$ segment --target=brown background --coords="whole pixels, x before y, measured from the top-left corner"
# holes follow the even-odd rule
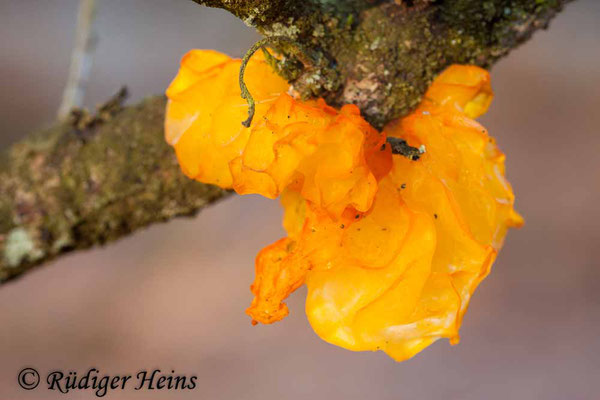
[[[84,371],[93,366],[108,374],[131,374],[156,367],[198,377],[198,388],[189,392],[116,391],[106,397],[112,399],[461,399],[600,399],[600,90],[600,1],[578,0],[553,22],[550,31],[538,33],[533,40],[499,63],[492,73],[496,99],[484,122],[508,156],[506,169],[517,195],[517,206],[528,222],[522,230],[511,232],[491,275],[480,287],[464,320],[461,345],[453,347],[441,340],[408,362],[397,364],[381,353],[353,353],[321,342],[311,330],[303,312],[303,289],[291,298],[291,317],[271,327],[252,327],[244,311],[251,298],[248,287],[253,278],[253,260],[258,249],[282,236],[278,203],[257,197],[231,198],[196,217],[154,227],[105,248],[73,254],[0,288],[0,399],[94,398],[92,391],[59,395],[40,388],[27,393],[17,385],[16,375],[23,366],[35,366],[43,376],[52,369]],[[180,56],[190,48],[215,48],[239,56],[258,36],[226,13],[199,7],[186,0],[99,0],[98,25],[101,37],[86,102],[90,106],[107,98],[123,83],[128,84],[135,99],[163,91],[175,73]],[[0,0],[0,146],[6,146],[31,130],[53,120],[66,77],[75,23],[77,0]]]

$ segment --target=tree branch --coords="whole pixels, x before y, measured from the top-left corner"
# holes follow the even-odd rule
[[[279,44],[275,47],[287,57],[277,67],[291,82],[295,90],[304,97],[323,96],[331,104],[355,103],[375,126],[380,127],[392,118],[405,114],[418,103],[426,88],[438,72],[451,63],[472,63],[487,67],[531,36],[534,31],[545,27],[568,0],[192,0],[204,5],[226,9],[267,36],[285,36],[298,45]],[[73,250],[86,248],[120,238],[139,228],[180,215],[191,215],[213,201],[226,196],[230,192],[189,180],[180,172],[172,151],[163,140],[164,97],[156,97],[122,110],[118,98],[104,106],[94,118],[78,110],[76,120],[59,124],[12,146],[7,152],[0,165],[0,282],[8,280],[37,265]],[[310,63],[300,63],[301,56],[310,58]],[[298,56],[299,47],[306,53]]]
[[[80,0],[75,39],[75,44],[72,51],[68,79],[63,93],[63,97],[58,112],[58,120],[64,120],[68,117],[72,108],[82,106],[86,87],[88,82],[93,62],[93,57],[98,41],[98,37],[93,27],[96,14],[96,0]]]
[[[419,103],[421,97],[432,80],[444,68],[453,63],[474,64],[488,68],[501,57],[531,37],[534,31],[547,27],[549,22],[569,0],[318,0],[306,1],[284,0],[192,0],[198,3],[228,10],[267,36],[285,36],[296,41],[311,53],[315,67],[302,69],[287,46],[277,46],[287,57],[288,65],[283,68],[286,77],[291,78],[294,88],[304,97],[322,96],[331,104],[338,106],[349,103],[357,104],[365,117],[378,128],[392,119],[404,115]]]
[[[74,250],[87,248],[117,239],[149,224],[168,220],[179,215],[193,215],[205,206],[229,193],[216,187],[189,180],[180,171],[172,149],[163,140],[163,125],[165,100],[162,96],[148,99],[140,104],[119,111],[114,101],[103,108],[100,115],[60,124],[30,137],[8,149],[0,165],[0,283],[16,276],[37,265]]]

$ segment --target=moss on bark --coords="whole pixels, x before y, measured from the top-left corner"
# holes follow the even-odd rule
[[[551,19],[570,0],[427,0],[365,1],[318,0],[297,2],[292,0],[267,1],[193,0],[198,3],[229,10],[267,36],[284,36],[297,41],[314,61],[312,67],[302,69],[302,64],[295,62],[292,52],[284,46],[279,49],[287,55],[288,65],[282,69],[288,77],[293,77],[293,87],[304,97],[324,96],[330,104],[339,105],[350,103],[357,104],[367,119],[379,128],[393,118],[404,115],[417,105],[428,85],[441,70],[452,63],[473,64],[488,68],[498,59],[529,38],[535,30],[546,27]]]
[[[172,149],[163,140],[164,97],[155,97],[121,111],[110,119],[82,131],[67,123],[60,124],[12,146],[5,155],[0,172],[0,281],[4,281],[40,263],[72,250],[85,248],[110,242],[152,223],[168,220],[178,215],[192,215],[209,203],[229,193],[218,188],[190,180],[181,173]]]
[[[409,112],[418,102],[432,79],[445,67],[453,63],[471,63],[487,67],[531,36],[536,29],[543,28],[568,0],[208,0],[192,0],[204,5],[226,9],[267,36],[285,36],[300,45],[281,45],[277,48],[287,56],[277,71],[290,78],[294,88],[304,97],[324,96],[330,104],[356,103],[368,120],[379,128],[391,119]],[[176,216],[193,214],[209,203],[230,194],[222,189],[189,180],[180,172],[172,150],[163,140],[164,97],[155,97],[113,114],[121,105],[110,102],[97,117],[89,119],[84,113],[77,124],[62,123],[13,145],[0,159],[0,282],[10,279],[33,267],[69,251],[86,248],[115,240],[151,223],[165,221]],[[302,64],[296,56],[299,47],[312,62]]]

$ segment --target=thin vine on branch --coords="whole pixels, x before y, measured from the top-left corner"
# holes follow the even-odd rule
[[[406,114],[418,104],[424,91],[439,72],[452,63],[475,64],[486,68],[528,39],[537,30],[545,27],[569,0],[348,0],[192,0],[202,5],[226,9],[268,38],[286,37],[272,46],[280,55],[277,71],[292,83],[292,89],[304,98],[322,96],[331,105],[356,104],[369,122],[379,128],[393,118]],[[71,251],[103,244],[127,235],[140,228],[181,215],[192,215],[211,202],[227,196],[230,192],[189,180],[180,171],[172,151],[164,141],[163,128],[165,98],[159,95],[132,107],[113,107],[100,118],[80,113],[78,121],[61,122],[50,129],[32,134],[4,151],[0,165],[0,282],[6,281],[34,267]],[[309,55],[312,65],[308,69],[298,53],[299,46]]]

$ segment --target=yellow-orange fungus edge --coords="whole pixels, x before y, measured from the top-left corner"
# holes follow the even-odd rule
[[[170,99],[166,125],[167,140],[175,146],[183,171],[196,179],[234,189],[240,193],[258,193],[271,198],[280,197],[285,212],[283,223],[288,236],[263,249],[256,258],[256,279],[251,288],[255,298],[247,312],[254,322],[273,323],[289,315],[284,300],[304,282],[307,286],[306,312],[312,328],[325,341],[355,351],[382,350],[398,361],[408,359],[441,337],[458,344],[458,330],[471,297],[479,283],[486,277],[509,228],[520,226],[524,220],[514,211],[514,194],[504,175],[504,157],[484,127],[472,119],[486,112],[493,97],[488,72],[478,67],[453,65],[444,71],[431,85],[418,108],[408,116],[391,122],[381,133],[366,123],[354,105],[335,110],[321,100],[301,102],[285,94],[285,83],[274,77],[270,82],[254,81],[272,74],[260,58],[252,59],[256,74],[246,75],[247,83],[258,101],[269,98],[241,139],[237,133],[247,108],[234,117],[228,110],[226,119],[219,120],[217,108],[228,109],[241,100],[222,95],[228,91],[209,89],[211,79],[218,85],[237,84],[234,74],[225,70],[237,62],[212,51],[193,55],[202,67],[184,59],[182,69],[167,93]],[[427,149],[417,162],[391,153],[385,137],[403,138],[411,146]],[[215,95],[210,107],[198,99],[198,87]],[[280,92],[272,99],[260,94],[260,85],[272,85],[268,93]]]

